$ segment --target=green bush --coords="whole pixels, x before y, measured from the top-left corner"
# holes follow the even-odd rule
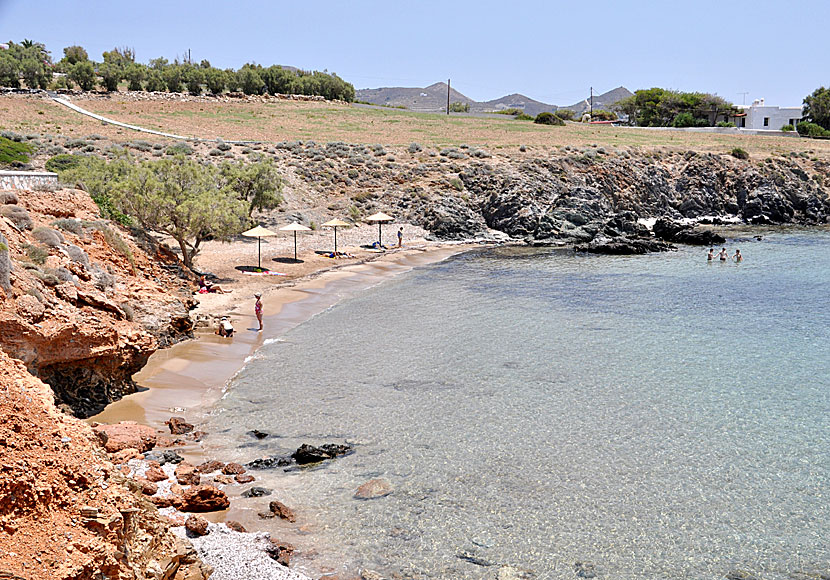
[[[797,131],[800,135],[808,137],[830,137],[830,131],[826,130],[819,125],[811,122],[799,122],[796,128]]]
[[[82,155],[70,154],[60,154],[51,158],[46,162],[45,167],[48,171],[59,173],[60,172],[78,167],[84,158]]]
[[[682,112],[675,116],[671,123],[672,127],[678,128],[701,127],[707,124],[704,119],[695,118],[693,114],[689,112]]]
[[[566,121],[570,121],[574,120],[575,116],[574,110],[567,109],[557,109],[554,114],[561,119]]]
[[[786,132],[791,132],[795,131],[795,130],[794,126],[790,124],[787,124],[781,127],[781,131]]]
[[[465,188],[464,187],[463,183],[460,178],[454,177],[456,178],[451,178],[449,181],[451,187],[457,191],[461,191]]]
[[[515,120],[529,121],[533,121],[536,119],[535,118],[522,112],[515,116]]]
[[[716,124],[716,127],[723,128],[735,128],[736,126],[733,122],[721,121]]]
[[[551,125],[564,125],[564,121],[560,118],[552,113],[548,112],[540,112],[533,121],[538,124]]]
[[[749,153],[745,150],[739,147],[731,149],[730,155],[738,159],[744,160],[748,160],[750,157]]]
[[[518,108],[507,108],[509,109],[498,110],[500,111],[495,111],[495,113],[505,115],[515,116],[523,113],[523,110]]]
[[[25,143],[14,141],[4,136],[0,136],[0,166],[18,166],[27,164],[29,161],[29,156],[33,151],[32,146]]]
[[[614,121],[618,118],[616,114],[612,112],[600,109],[594,110],[591,114],[591,120],[610,121]]]
[[[450,104],[450,112],[461,113],[468,113],[470,109],[469,103],[454,102]]]
[[[38,265],[43,265],[49,255],[49,251],[46,247],[35,245],[29,245],[26,249],[27,255],[32,262]]]

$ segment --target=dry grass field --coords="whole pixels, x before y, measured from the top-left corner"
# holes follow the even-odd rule
[[[413,142],[436,148],[463,144],[508,152],[522,145],[532,150],[573,146],[638,147],[648,149],[691,150],[724,153],[740,146],[756,158],[795,152],[823,159],[830,159],[830,140],[809,140],[793,137],[719,134],[606,126],[590,126],[571,122],[563,127],[550,127],[513,119],[416,113],[398,109],[373,108],[338,103],[285,101],[253,102],[242,100],[172,100],[138,101],[117,94],[110,97],[73,98],[73,102],[93,112],[123,122],[190,137],[213,139],[265,141],[270,142],[305,140],[406,146]],[[0,129],[26,134],[49,134],[80,138],[96,133],[114,141],[144,140],[154,142],[163,138],[113,126],[81,115],[42,97],[30,96],[2,96],[0,100]]]

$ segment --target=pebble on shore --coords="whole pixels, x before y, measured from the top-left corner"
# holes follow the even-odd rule
[[[202,560],[214,568],[214,572],[210,580],[238,580],[244,578],[263,580],[310,580],[309,577],[280,565],[269,556],[265,549],[272,544],[267,533],[244,533],[233,531],[223,524],[210,523],[207,535],[189,538],[191,542]],[[185,527],[174,527],[173,532],[182,537],[186,537]]]

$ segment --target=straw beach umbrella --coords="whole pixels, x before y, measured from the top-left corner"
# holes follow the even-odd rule
[[[333,228],[334,232],[334,253],[335,259],[337,256],[337,227],[348,227],[351,225],[349,223],[336,218],[322,224],[323,227],[329,227]]]
[[[301,224],[295,222],[282,227],[278,229],[281,231],[289,231],[293,232],[294,238],[294,258],[295,262],[298,261],[297,256],[297,231],[311,231],[311,228],[305,226]]]
[[[378,242],[379,246],[382,246],[381,236],[382,230],[381,232],[382,223],[386,223],[394,221],[395,219],[381,212],[379,212],[370,216],[365,219],[366,222],[375,222],[378,224],[379,232]]]
[[[258,268],[261,269],[261,237],[273,236],[277,235],[276,233],[263,227],[258,225],[258,226],[240,234],[247,237],[256,237],[258,240]]]

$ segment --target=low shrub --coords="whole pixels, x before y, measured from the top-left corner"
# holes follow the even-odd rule
[[[7,218],[20,230],[31,230],[33,226],[33,223],[28,211],[24,208],[16,205],[5,205],[0,208],[0,214]]]
[[[77,154],[59,154],[51,158],[46,162],[45,166],[46,170],[58,173],[62,171],[73,169],[79,166],[85,157]]]
[[[82,264],[84,267],[89,268],[89,259],[86,253],[80,247],[70,244],[65,248],[65,249],[71,260],[74,262]]]
[[[523,110],[518,108],[508,108],[506,109],[501,110],[497,111],[493,111],[497,114],[508,115],[513,116],[521,114],[523,114]]]
[[[738,159],[745,160],[749,160],[750,156],[748,152],[742,148],[737,147],[730,150],[730,155]]]
[[[736,126],[733,122],[721,121],[716,124],[716,127],[723,128],[735,128]]]
[[[449,108],[450,112],[461,113],[467,113],[470,111],[470,107],[469,103],[455,102],[451,103]]]
[[[8,166],[15,167],[27,164],[29,161],[29,155],[33,152],[33,148],[30,144],[11,139],[5,136],[0,136],[0,166]]]
[[[229,144],[222,141],[218,141],[217,144],[216,148],[221,151],[225,152],[231,150],[232,146]]]
[[[455,178],[451,178],[449,181],[450,186],[457,191],[461,191],[464,189],[464,185],[461,179],[460,179],[456,177]]]
[[[0,285],[7,293],[11,288],[10,274],[12,266],[9,252],[8,241],[0,232]]]
[[[34,245],[28,245],[26,248],[27,255],[31,261],[35,264],[39,265],[43,265],[49,255],[49,251],[46,247],[42,246]]]
[[[93,277],[93,285],[98,289],[102,291],[114,286],[116,281],[115,277],[110,273],[97,264],[92,264],[91,270]]]
[[[522,112],[515,116],[515,120],[526,121],[533,121],[536,119],[535,118]]]
[[[780,130],[784,132],[791,132],[795,131],[795,127],[791,124],[787,124],[782,126]]]
[[[575,116],[574,110],[566,109],[557,109],[554,114],[561,119],[566,121],[570,121],[574,120]]]
[[[168,155],[174,156],[179,154],[186,155],[192,155],[194,151],[192,147],[188,144],[183,142],[179,142],[172,145],[167,148],[165,152]]]
[[[36,240],[49,247],[60,247],[65,241],[62,235],[57,231],[44,226],[33,229],[32,235]]]
[[[19,201],[17,194],[13,191],[5,190],[7,191],[0,191],[0,205],[13,204],[17,204]]]
[[[35,270],[31,270],[32,274],[45,284],[51,287],[57,286],[61,281],[58,277],[51,273],[45,271]]]
[[[556,125],[560,126],[564,125],[564,121],[557,116],[552,113],[548,112],[540,112],[536,117],[533,122],[537,124],[552,125]]]
[[[605,110],[601,109],[595,109],[591,114],[591,120],[610,121],[614,121],[618,118],[616,114],[610,111]]]

